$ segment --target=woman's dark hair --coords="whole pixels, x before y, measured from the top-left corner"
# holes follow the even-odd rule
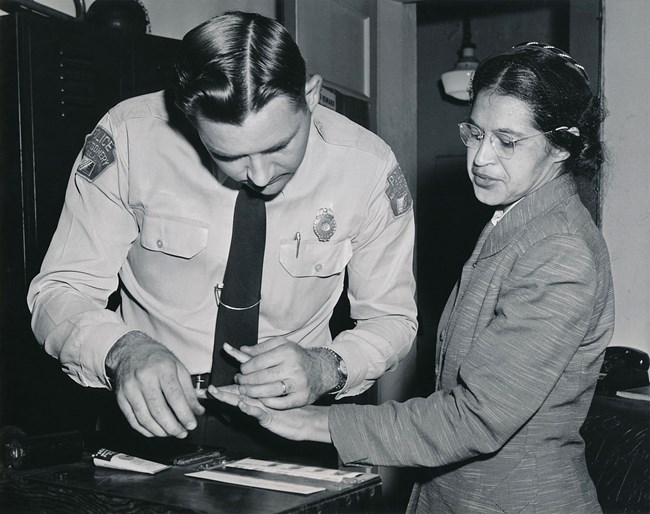
[[[533,124],[542,133],[562,126],[578,128],[580,135],[576,136],[566,131],[556,131],[546,135],[547,140],[557,148],[569,151],[570,157],[564,162],[563,172],[572,174],[577,180],[590,182],[599,175],[605,160],[605,150],[600,135],[601,125],[605,114],[599,98],[592,91],[584,68],[566,53],[554,47],[537,43],[521,43],[505,53],[489,58],[479,65],[473,76],[470,94],[472,103],[480,91],[488,91],[517,98],[529,107],[533,115]]]
[[[232,124],[241,124],[248,114],[260,110],[274,98],[284,95],[290,99],[298,109],[306,107],[305,93],[306,73],[305,63],[297,46],[287,31],[280,23],[258,14],[232,11],[208,20],[186,34],[182,41],[172,86],[170,90],[174,104],[190,122],[200,115],[214,121]]]

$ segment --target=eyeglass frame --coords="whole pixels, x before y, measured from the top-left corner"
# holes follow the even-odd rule
[[[516,143],[539,136],[544,135],[563,130],[569,130],[569,127],[563,126],[547,131],[537,133],[517,139],[513,139],[507,134],[501,131],[493,132],[487,132],[472,123],[466,122],[462,122],[458,124],[460,135],[460,139],[467,148],[479,148],[481,145],[486,135],[487,135],[491,145],[496,155],[500,158],[508,160],[513,157],[516,149]],[[495,143],[494,134],[501,134],[508,140],[508,144],[512,144],[512,153],[509,155],[501,155]],[[463,126],[473,127],[481,133],[480,138],[476,138],[479,142],[479,144],[474,146],[469,145],[463,137]]]

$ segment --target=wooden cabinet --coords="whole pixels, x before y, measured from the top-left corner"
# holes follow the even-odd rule
[[[37,273],[58,221],[71,168],[85,138],[106,111],[122,99],[164,88],[178,41],[144,34],[125,34],[115,30],[101,31],[82,22],[57,20],[27,13],[0,17],[0,242],[0,425],[18,425],[29,433],[50,432],[92,427],[100,392],[81,388],[61,372],[58,363],[42,350],[32,335],[26,295],[30,281]]]

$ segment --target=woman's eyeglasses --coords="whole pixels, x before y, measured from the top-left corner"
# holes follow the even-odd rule
[[[525,140],[557,131],[568,130],[568,127],[563,126],[544,132],[542,132],[527,136],[518,139],[514,139],[507,134],[502,132],[498,132],[487,133],[488,138],[497,156],[504,159],[510,159],[514,154],[517,143]],[[469,148],[478,148],[486,135],[484,131],[475,125],[467,122],[459,123],[460,138],[464,145]]]

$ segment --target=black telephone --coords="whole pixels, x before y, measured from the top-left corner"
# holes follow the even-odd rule
[[[650,358],[647,353],[634,348],[619,346],[611,346],[606,348],[604,360],[599,377],[596,389],[596,392],[606,394],[616,394],[616,391],[649,385],[648,372],[650,365]]]

